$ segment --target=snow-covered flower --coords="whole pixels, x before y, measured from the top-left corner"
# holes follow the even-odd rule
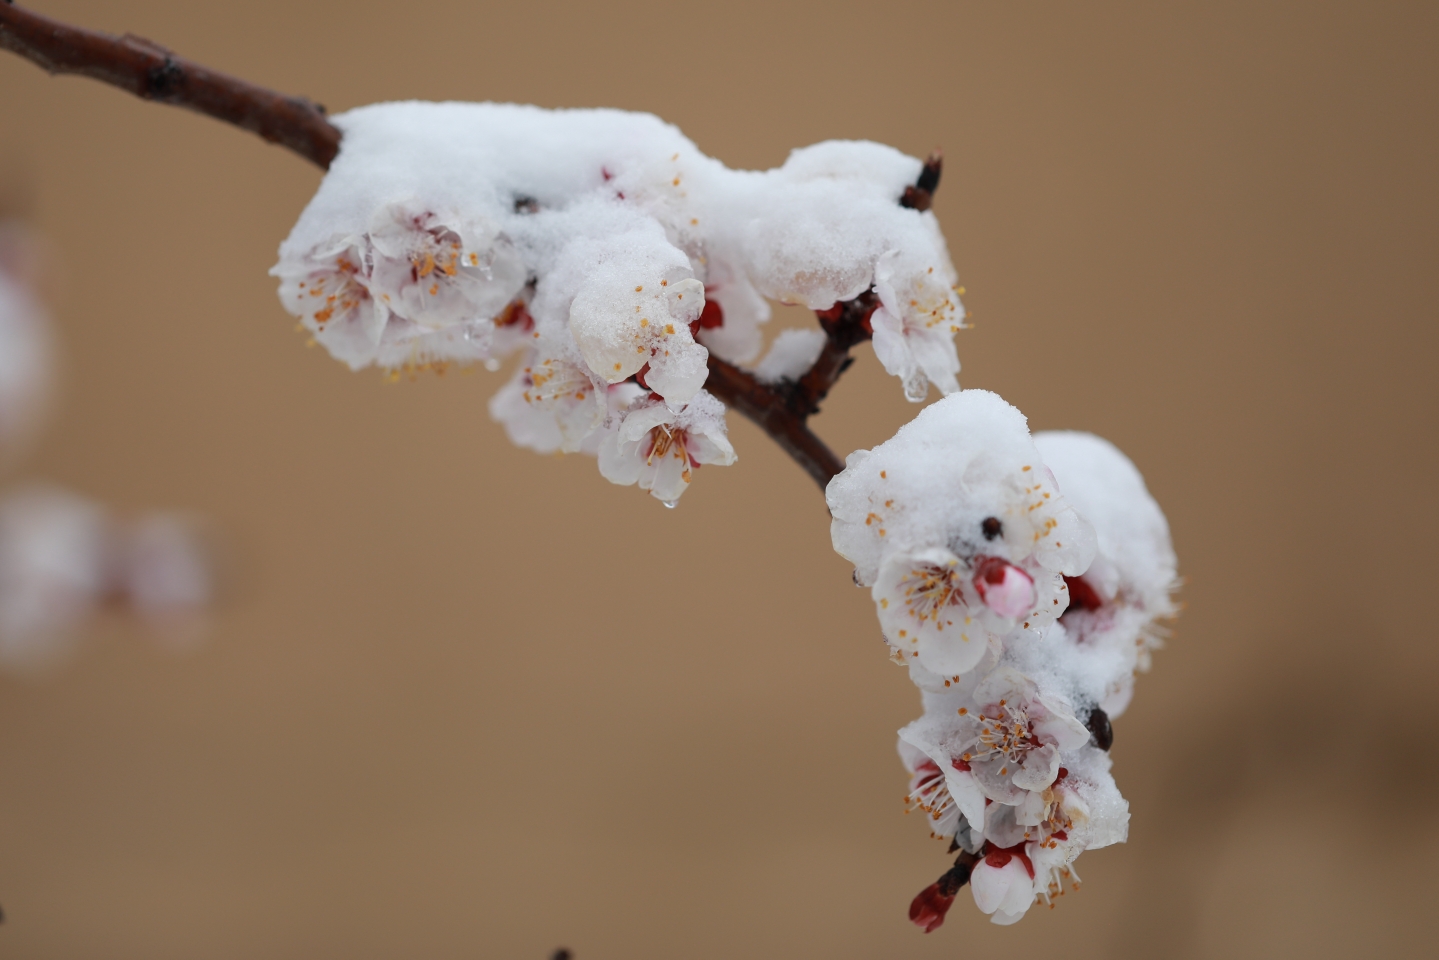
[[[1068,599],[1063,577],[1084,572],[1095,550],[1092,528],[1065,502],[1030,440],[1023,415],[992,393],[971,390],[953,394],[926,408],[892,438],[871,451],[855,451],[827,489],[835,550],[855,563],[855,582],[871,587],[886,641],[899,654],[938,676],[962,675],[981,661],[989,649],[1017,630],[1037,636],[1066,609]]]
[[[723,403],[702,390],[678,413],[655,397],[640,398],[624,412],[618,429],[607,434],[599,447],[599,467],[603,476],[617,484],[636,484],[669,506],[673,506],[692,481],[695,470],[706,464],[729,465],[737,458],[726,434]]]
[[[497,225],[475,217],[466,218],[458,214],[442,215],[418,205],[392,204],[377,212],[368,235],[374,248],[373,291],[395,313],[423,329],[434,330],[465,322],[481,323],[493,319],[518,295],[526,281],[526,268],[508,240],[500,236]]]
[[[372,296],[368,282],[371,266],[368,242],[361,235],[335,238],[300,255],[282,260],[270,273],[280,278],[279,296],[286,310],[297,318],[331,354],[355,370],[372,363],[389,317],[388,305]]]
[[[962,558],[940,546],[895,554],[885,559],[872,590],[884,637],[900,657],[913,657],[919,666],[941,676],[964,674],[974,668],[990,649],[1022,624],[1024,629],[1035,629],[1053,619],[1055,610],[1063,610],[1063,579],[1036,570],[1037,576],[997,556],[984,555]]]
[[[1042,691],[1033,679],[1002,665],[982,681],[974,692],[975,711],[957,710],[958,731],[951,743],[959,761],[967,763],[986,798],[1012,806],[1033,803],[1034,795],[1041,794],[1058,778],[1061,751],[1075,750],[1089,742],[1090,733],[1061,698]]]
[[[958,296],[957,279],[944,251],[943,240],[934,224],[935,239],[931,263],[902,256],[898,250],[887,251],[876,264],[874,288],[881,302],[870,318],[875,354],[889,373],[900,378],[907,398],[917,403],[925,399],[931,382],[946,396],[960,389],[956,378],[960,365],[952,337],[963,328],[964,312]]]
[[[920,173],[921,161],[876,143],[831,141],[794,151],[781,168],[760,172],[730,170],[702,153],[676,129],[651,116],[610,110],[547,111],[513,104],[413,103],[374,104],[332,118],[344,133],[339,154],[280,252],[281,298],[326,347],[350,365],[413,366],[444,360],[493,360],[512,347],[492,321],[532,283],[538,325],[567,322],[592,371],[610,382],[622,382],[645,368],[648,387],[672,404],[684,404],[705,382],[707,349],[732,364],[751,363],[762,347],[757,325],[769,318],[768,298],[824,309],[874,288],[881,298],[874,343],[887,369],[903,379],[910,396],[921,395],[930,380],[951,392],[958,364],[950,337],[962,325],[954,274],[933,213],[904,208],[898,201]],[[321,296],[306,299],[322,278]]]
[[[489,408],[492,418],[503,424],[512,442],[542,453],[578,451],[606,418],[608,392],[626,385],[610,386],[595,376],[581,358],[568,356],[566,351],[542,349],[533,352],[511,380],[491,399]]]
[[[1061,768],[1059,778],[1043,793],[1044,805],[1038,817],[1023,818],[1018,808],[995,804],[987,809],[986,840],[996,847],[1025,850],[1033,872],[1035,897],[1053,907],[1053,899],[1079,887],[1079,877],[1073,863],[1082,852],[1125,841],[1129,818],[1128,804],[1120,794],[1109,771],[1109,758],[1095,747],[1087,747],[1065,760],[1076,769]]]
[[[591,245],[593,261],[569,308],[569,327],[591,370],[613,384],[643,372],[645,385],[673,405],[682,405],[695,396],[708,376],[708,350],[696,342],[690,325],[699,320],[705,305],[704,285],[693,276],[684,255],[669,245],[657,231],[636,231],[602,245]]]
[[[1096,676],[1086,695],[1112,718],[1122,714],[1132,696],[1134,673],[1149,669],[1150,651],[1160,644],[1162,633],[1157,622],[1172,617],[1176,609],[1172,594],[1178,582],[1175,557],[1165,517],[1133,463],[1109,442],[1090,434],[1075,432],[1046,432],[1035,435],[1035,443],[1065,491],[1066,498],[1090,521],[1096,531],[1098,548],[1094,562],[1079,575],[1067,578],[1071,602],[1062,619],[1067,638],[1098,663],[1101,657],[1114,664],[1105,677]]]
[[[969,702],[946,716],[928,716],[901,731],[901,739],[920,749],[945,772],[952,797],[969,808],[961,810],[974,826],[984,825],[983,804],[974,798],[981,797],[999,804],[1021,807],[1019,823],[1037,823],[1045,808],[1043,794],[1059,776],[1061,752],[1075,750],[1089,742],[1090,734],[1062,698],[1041,690],[1034,680],[1011,668],[1001,665],[978,683]]]
[[[881,563],[889,553],[943,547],[959,557],[993,556],[1024,569],[1038,582],[1039,570],[1074,576],[1087,569],[1096,548],[1091,526],[1065,501],[1031,441],[1023,414],[989,391],[969,390],[951,395],[927,407],[891,439],[873,449],[850,453],[845,470],[834,478],[827,489],[835,550],[856,564],[856,581],[868,587],[876,581]]]
[[[464,362],[496,358],[518,345],[496,334],[519,316],[512,307],[528,279],[523,261],[493,225],[455,215],[443,216],[414,203],[393,203],[375,211],[365,233],[336,236],[309,249],[297,250],[288,244],[272,273],[281,279],[280,300],[332,354],[356,370],[374,363],[384,367],[418,366],[451,360]]]

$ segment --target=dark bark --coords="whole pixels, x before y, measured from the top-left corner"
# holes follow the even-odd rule
[[[338,152],[341,132],[326,119],[324,108],[304,98],[286,96],[193,63],[145,39],[129,35],[118,37],[67,25],[8,3],[0,7],[0,47],[26,58],[51,74],[78,74],[112,85],[142,98],[184,107],[249,131],[289,149],[325,169]]]

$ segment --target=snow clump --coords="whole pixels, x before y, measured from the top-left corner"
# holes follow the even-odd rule
[[[832,141],[794,151],[782,167],[766,171],[730,170],[655,116],[611,110],[550,110],[510,104],[405,102],[370,105],[332,118],[343,133],[340,153],[285,243],[274,270],[282,303],[329,353],[355,369],[376,366],[398,372],[476,361],[492,368],[518,352],[520,371],[490,407],[515,442],[540,450],[609,452],[601,473],[618,483],[634,482],[671,504],[700,463],[733,463],[720,402],[704,393],[711,355],[733,365],[751,364],[760,355],[770,299],[823,311],[872,291],[879,303],[871,318],[876,354],[912,400],[924,399],[932,382],[943,394],[958,390],[953,335],[964,325],[956,278],[935,215],[899,204],[922,170],[920,161],[877,143]],[[637,430],[654,431],[661,404],[677,424],[695,402],[686,436],[703,438],[677,482],[667,468],[633,477]],[[765,380],[798,379],[823,346],[816,332],[782,339],[756,373]]]

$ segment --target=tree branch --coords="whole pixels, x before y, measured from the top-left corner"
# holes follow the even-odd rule
[[[73,27],[14,6],[12,0],[0,4],[0,47],[26,58],[51,74],[78,74],[118,87],[142,98],[184,107],[249,131],[289,149],[325,169],[338,151],[341,132],[326,119],[324,108],[301,97],[288,97],[182,59],[150,41],[127,34],[118,38],[102,33]]]
[[[286,148],[326,170],[338,152],[342,133],[326,119],[324,108],[304,98],[283,95],[195,64],[145,39],[127,34],[121,37],[73,27],[14,6],[12,0],[0,1],[0,47],[24,57],[52,74],[78,74],[115,86],[142,98],[187,108],[249,131]],[[855,299],[816,313],[828,339],[817,361],[799,380],[770,385],[760,382],[750,373],[710,355],[707,388],[721,400],[757,424],[823,488],[844,464],[808,427],[807,422],[852,361],[851,349],[871,336],[869,317],[879,303],[871,291]],[[907,188],[898,203],[911,209],[928,210],[942,170],[942,158],[937,150],[927,159],[916,184]]]

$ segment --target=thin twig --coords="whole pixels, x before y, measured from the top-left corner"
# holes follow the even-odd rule
[[[324,108],[304,98],[288,97],[195,64],[147,40],[129,35],[120,37],[73,27],[14,6],[12,0],[0,2],[0,47],[24,57],[52,74],[79,74],[122,89],[142,98],[182,106],[257,134],[326,169],[339,151],[341,132],[326,118]],[[842,461],[807,427],[807,422],[852,361],[851,348],[870,337],[869,318],[878,300],[868,291],[856,299],[817,313],[828,340],[815,364],[799,380],[766,385],[749,372],[710,355],[707,387],[715,396],[757,424],[823,488],[843,467]],[[926,162],[915,185],[907,187],[899,203],[914,210],[928,210],[942,170],[942,158],[937,150]]]
[[[129,34],[119,37],[74,27],[14,6],[11,0],[0,6],[0,47],[26,58],[51,74],[78,74],[115,86],[142,98],[184,107],[249,131],[289,149],[325,169],[337,154],[341,132],[326,119],[324,108],[304,98],[286,96],[206,68],[178,56],[152,42]]]

